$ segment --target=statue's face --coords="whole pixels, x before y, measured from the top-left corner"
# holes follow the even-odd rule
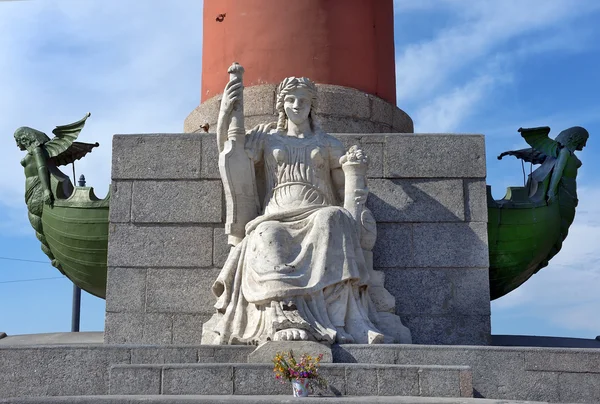
[[[307,89],[303,88],[298,88],[293,90],[284,97],[284,110],[289,120],[298,125],[307,120],[311,109],[311,95]]]
[[[15,133],[15,135],[14,135],[16,143],[19,149],[22,151],[26,150],[26,145],[21,141],[21,137],[19,136]]]

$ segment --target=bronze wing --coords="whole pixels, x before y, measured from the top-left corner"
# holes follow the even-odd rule
[[[74,142],[83,128],[87,119],[92,114],[88,113],[81,120],[67,125],[58,126],[53,130],[54,138],[43,145],[48,154],[49,160],[57,166],[66,165],[71,163],[83,157],[95,147],[99,145],[98,143],[90,144],[91,143]]]
[[[543,153],[532,148],[528,148],[524,149],[517,150],[504,152],[498,156],[499,160],[506,156],[514,156],[526,162],[534,164],[541,164],[545,161],[547,156]]]

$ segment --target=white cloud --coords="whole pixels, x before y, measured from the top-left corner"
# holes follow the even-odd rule
[[[202,1],[147,2],[142,4],[136,2],[72,1],[52,1],[13,2],[0,4],[0,86],[0,107],[4,113],[0,124],[0,148],[4,154],[0,162],[0,204],[14,208],[23,204],[24,176],[19,161],[25,155],[15,147],[12,134],[18,126],[30,126],[50,134],[54,126],[77,121],[89,110],[92,114],[78,140],[86,142],[98,141],[102,145],[76,164],[78,174],[85,173],[89,185],[95,186],[102,197],[106,193],[110,179],[111,147],[112,135],[118,133],[181,132],[186,115],[199,103],[202,38]],[[71,174],[71,166],[62,168],[65,173]]]
[[[417,111],[413,116],[415,124],[415,132],[420,133],[447,133],[456,131],[459,127],[460,123],[474,110],[477,103],[481,101],[482,97],[495,82],[494,78],[490,76],[481,76],[462,87],[456,88],[435,98],[431,103],[426,105]]]
[[[416,111],[414,124],[443,129],[458,127],[464,118],[477,111],[475,102],[493,91],[498,84],[505,84],[506,80],[488,80],[483,86],[482,77],[511,77],[515,58],[529,56],[537,52],[546,52],[558,49],[574,49],[573,42],[581,49],[589,42],[580,39],[589,37],[589,32],[581,32],[568,23],[575,18],[600,8],[600,4],[592,1],[579,1],[576,8],[569,0],[532,0],[528,1],[508,0],[498,2],[471,0],[464,1],[452,0],[413,2],[406,0],[396,0],[396,14],[420,11],[437,11],[441,8],[449,9],[452,23],[437,31],[432,39],[409,45],[399,51],[396,62],[398,105],[410,111]],[[440,120],[424,123],[419,122],[420,115]],[[479,93],[472,95],[460,90],[473,89]],[[428,102],[431,97],[437,97],[433,103]]]

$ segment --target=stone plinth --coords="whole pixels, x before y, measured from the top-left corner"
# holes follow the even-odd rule
[[[442,393],[441,389],[468,394],[464,387],[472,382],[472,394],[476,397],[501,400],[504,404],[512,400],[533,400],[547,402],[600,403],[600,349],[447,346],[395,345],[366,346],[341,345],[332,347],[334,363],[326,377],[335,386],[346,386],[345,394],[417,394],[413,388],[415,382],[422,381],[422,388],[429,395]],[[158,391],[157,379],[161,374],[172,378],[162,380],[174,382],[176,375],[182,384],[178,394],[183,394],[183,387],[202,388],[207,379],[190,382],[204,369],[224,368],[228,372],[232,369],[256,369],[246,361],[254,346],[184,346],[84,345],[9,346],[0,344],[0,360],[4,368],[0,375],[0,403],[118,403],[129,404],[138,401],[131,396],[129,401],[117,396],[105,396],[112,392],[139,392],[146,388],[138,402],[172,402],[168,401],[152,401],[149,395]],[[261,394],[271,393],[278,387],[269,364],[269,369],[257,367],[265,373],[255,372],[258,384],[265,384]],[[232,383],[242,383],[242,378],[221,377],[211,384],[210,388],[225,388]],[[177,403],[206,402],[227,402],[225,396],[213,397],[207,401],[198,401],[193,397],[179,395],[180,399]],[[356,397],[356,403],[372,402],[376,400]],[[472,379],[468,375],[460,366],[470,368]],[[423,373],[416,376],[413,369],[423,369]],[[254,373],[246,371],[242,376],[249,378]],[[289,388],[285,393],[288,400],[292,399]],[[429,402],[441,403],[446,402],[439,398]],[[253,402],[247,395],[241,402]],[[413,397],[408,403],[422,402]],[[471,402],[461,399],[452,402],[459,403]],[[340,396],[335,402],[347,402]],[[86,396],[71,399],[63,396]],[[62,396],[54,400],[50,396]]]
[[[414,129],[412,119],[403,111],[394,105],[380,98],[352,88],[333,85],[317,84],[318,92],[317,103],[313,107],[322,129],[329,133],[412,133]],[[244,107],[245,123],[248,130],[258,124],[278,121],[275,109],[275,102],[276,84],[251,86],[244,89]],[[184,132],[188,133],[197,132],[205,132],[202,126],[209,125],[209,131],[215,132],[221,100],[221,93],[207,100],[194,109],[184,121]]]
[[[217,148],[214,134],[116,135],[113,142],[112,182],[113,190],[110,215],[105,341],[112,344],[200,344],[202,323],[213,315],[215,299],[210,289],[228,254],[223,225],[225,219],[222,187],[217,168]],[[490,334],[490,319],[484,141],[482,135],[341,134],[336,136],[347,146],[360,145],[370,158],[368,176],[371,193],[367,203],[378,223],[378,237],[374,252],[374,268],[385,275],[385,287],[395,298],[397,313],[411,330],[414,344],[488,344]]]

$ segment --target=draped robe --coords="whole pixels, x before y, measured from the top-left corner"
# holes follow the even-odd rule
[[[333,343],[340,326],[357,342],[368,343],[368,331],[379,333],[368,317],[370,311],[366,289],[369,277],[354,218],[346,210],[339,206],[330,171],[340,167],[339,158],[345,153],[342,144],[330,135],[319,133],[307,138],[296,138],[278,132],[269,134],[248,134],[245,145],[256,162],[263,164],[266,182],[265,187],[264,213],[246,225],[246,237],[232,249],[224,266],[213,286],[213,293],[217,296],[216,313],[204,326],[202,343],[223,344],[257,344],[270,340],[277,331],[292,328],[305,330],[311,339]]]

